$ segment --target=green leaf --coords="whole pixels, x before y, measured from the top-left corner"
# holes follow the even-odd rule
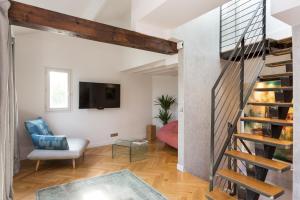
[[[172,115],[169,111],[172,105],[176,103],[176,98],[175,98],[171,96],[165,95],[167,96],[163,95],[160,97],[159,97],[154,101],[155,105],[160,106],[159,113],[155,118],[159,118],[163,125],[165,125],[170,121],[168,120],[172,119]]]
[[[161,108],[165,110],[169,110],[172,105],[176,103],[176,98],[175,98],[171,96],[165,95],[167,96],[161,95],[163,96],[159,97],[154,101],[155,105],[157,105],[161,106]]]

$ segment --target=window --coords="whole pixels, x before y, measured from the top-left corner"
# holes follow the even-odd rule
[[[71,104],[70,97],[70,80],[71,72],[70,70],[58,69],[50,69],[50,68],[46,70],[47,78],[47,85],[46,83],[47,89],[46,87],[47,101],[46,103],[47,107],[47,111],[65,111],[70,110],[71,107],[70,102]]]

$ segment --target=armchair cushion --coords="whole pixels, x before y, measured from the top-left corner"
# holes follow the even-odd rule
[[[45,135],[40,135],[32,134],[31,136],[33,144],[36,149],[51,150],[69,150],[69,146],[67,140],[65,136],[61,136]]]
[[[36,149],[31,152],[27,157],[28,159],[33,160],[52,160],[71,159],[76,159],[80,157],[82,155],[89,143],[89,141],[85,139],[77,138],[67,138],[68,143],[69,147],[69,150],[42,150]]]
[[[33,134],[38,135],[53,135],[53,134],[48,125],[41,117],[36,118],[38,119],[33,120],[29,120],[25,122],[25,127],[28,133],[32,136]]]

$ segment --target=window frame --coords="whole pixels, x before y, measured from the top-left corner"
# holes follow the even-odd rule
[[[45,75],[46,79],[45,82],[46,82],[45,86],[46,100],[45,106],[46,112],[52,112],[67,111],[71,111],[72,105],[72,91],[71,87],[72,77],[72,71],[71,69],[61,68],[47,67],[45,71],[46,77]],[[63,72],[68,74],[68,107],[64,108],[50,108],[50,72]]]

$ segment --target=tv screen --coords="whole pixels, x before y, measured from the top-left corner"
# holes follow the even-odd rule
[[[111,108],[120,108],[120,84],[101,83],[81,82],[79,84],[79,109],[89,109],[94,108],[98,109]]]

